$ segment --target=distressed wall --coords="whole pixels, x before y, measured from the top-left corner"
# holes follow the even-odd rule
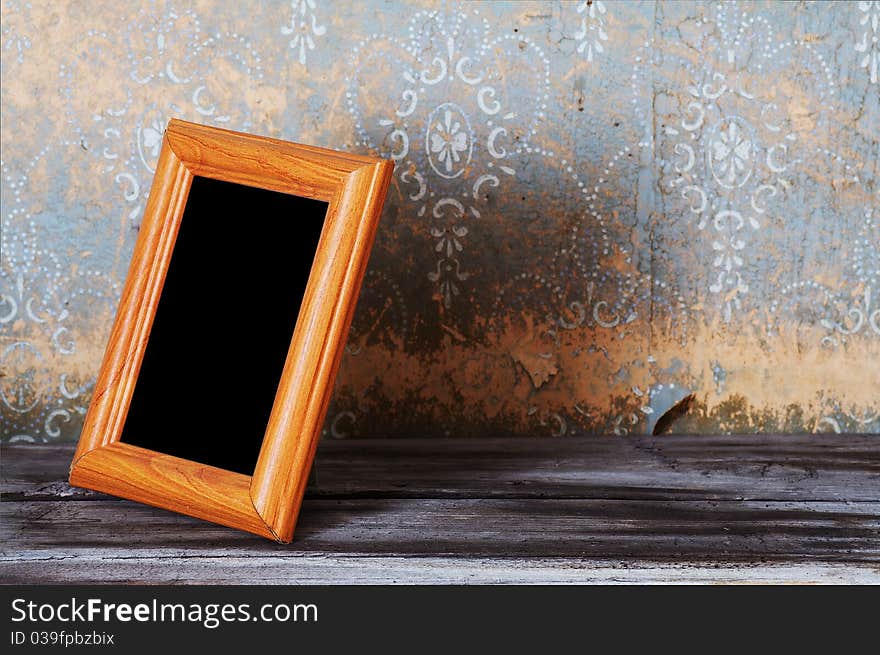
[[[325,429],[330,436],[633,433],[649,431],[659,414],[690,391],[698,401],[677,431],[880,431],[880,212],[878,208],[880,3],[684,3],[672,2],[422,3],[232,2],[52,2],[4,0],[2,7],[2,254],[0,265],[0,431],[3,440],[38,441],[77,438],[140,222],[164,124],[170,116],[335,148],[393,157],[398,164]],[[217,404],[192,411],[222,412],[245,379],[214,380]],[[234,297],[216,315],[236,311]],[[230,350],[250,345],[230,340]]]

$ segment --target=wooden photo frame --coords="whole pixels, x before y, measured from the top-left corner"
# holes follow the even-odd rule
[[[291,540],[393,167],[391,162],[173,120],[166,129],[152,187],[115,320],[70,471],[70,484],[176,511],[286,543]],[[208,453],[221,452],[220,443],[235,444],[238,415],[260,416],[260,411],[269,412],[263,433],[246,437],[258,439],[252,473],[244,457],[241,472],[167,452],[198,438]],[[263,307],[292,307],[292,339],[280,319],[269,325],[256,309],[236,311],[236,303],[256,293]],[[243,264],[246,271],[260,270],[249,292],[215,288],[214,279]],[[227,360],[252,364],[250,349],[258,349],[270,372],[257,379],[244,379]],[[254,396],[253,386],[266,385],[275,392],[258,410],[235,413],[241,394]],[[272,289],[294,269],[305,272],[298,294],[259,295],[260,288]],[[223,333],[228,316],[238,316],[238,327],[255,336],[246,345]],[[197,402],[211,386],[213,422],[191,420],[207,413]],[[289,215],[265,217],[253,193],[271,195],[267,206]],[[286,339],[274,365],[262,342]],[[199,217],[188,213],[203,205],[215,213]],[[199,353],[196,366],[187,366],[189,353]],[[143,447],[157,437],[163,448]],[[202,301],[200,313],[186,309]],[[173,258],[176,247],[190,250]],[[266,229],[264,241],[253,230]],[[166,278],[181,280],[165,288]],[[274,230],[289,230],[279,238]]]

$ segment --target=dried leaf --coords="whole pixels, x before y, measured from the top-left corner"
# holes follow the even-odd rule
[[[659,435],[669,432],[674,422],[678,419],[686,414],[691,408],[695,399],[695,394],[691,393],[674,405],[662,415],[658,419],[652,432],[653,435]]]

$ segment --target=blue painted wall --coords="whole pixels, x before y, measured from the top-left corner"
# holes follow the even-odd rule
[[[394,159],[398,164],[326,427],[327,436],[626,433],[649,431],[658,415],[688,392],[696,393],[695,409],[675,427],[683,431],[880,431],[880,211],[878,207],[880,2],[754,3],[604,2],[486,3],[318,2],[48,2],[7,0],[2,3],[2,223],[0,271],[0,438],[19,442],[77,438],[141,219],[164,125],[170,116]],[[245,379],[212,380],[217,402],[194,412],[225,412]],[[237,310],[234,295],[215,318]],[[247,350],[249,344],[230,340],[229,349]]]

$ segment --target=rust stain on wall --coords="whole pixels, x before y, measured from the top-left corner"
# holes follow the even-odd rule
[[[672,2],[360,3],[351,7],[303,0],[252,7],[227,1],[85,3],[2,1],[2,125],[2,233],[0,239],[0,438],[19,442],[77,438],[133,247],[165,123],[173,117],[395,159],[396,171],[325,428],[330,437],[508,434],[648,433],[662,412],[692,392],[696,401],[672,429],[698,433],[784,431],[880,432],[880,148],[880,7],[875,3],[676,3]],[[218,406],[246,380],[217,381]]]

